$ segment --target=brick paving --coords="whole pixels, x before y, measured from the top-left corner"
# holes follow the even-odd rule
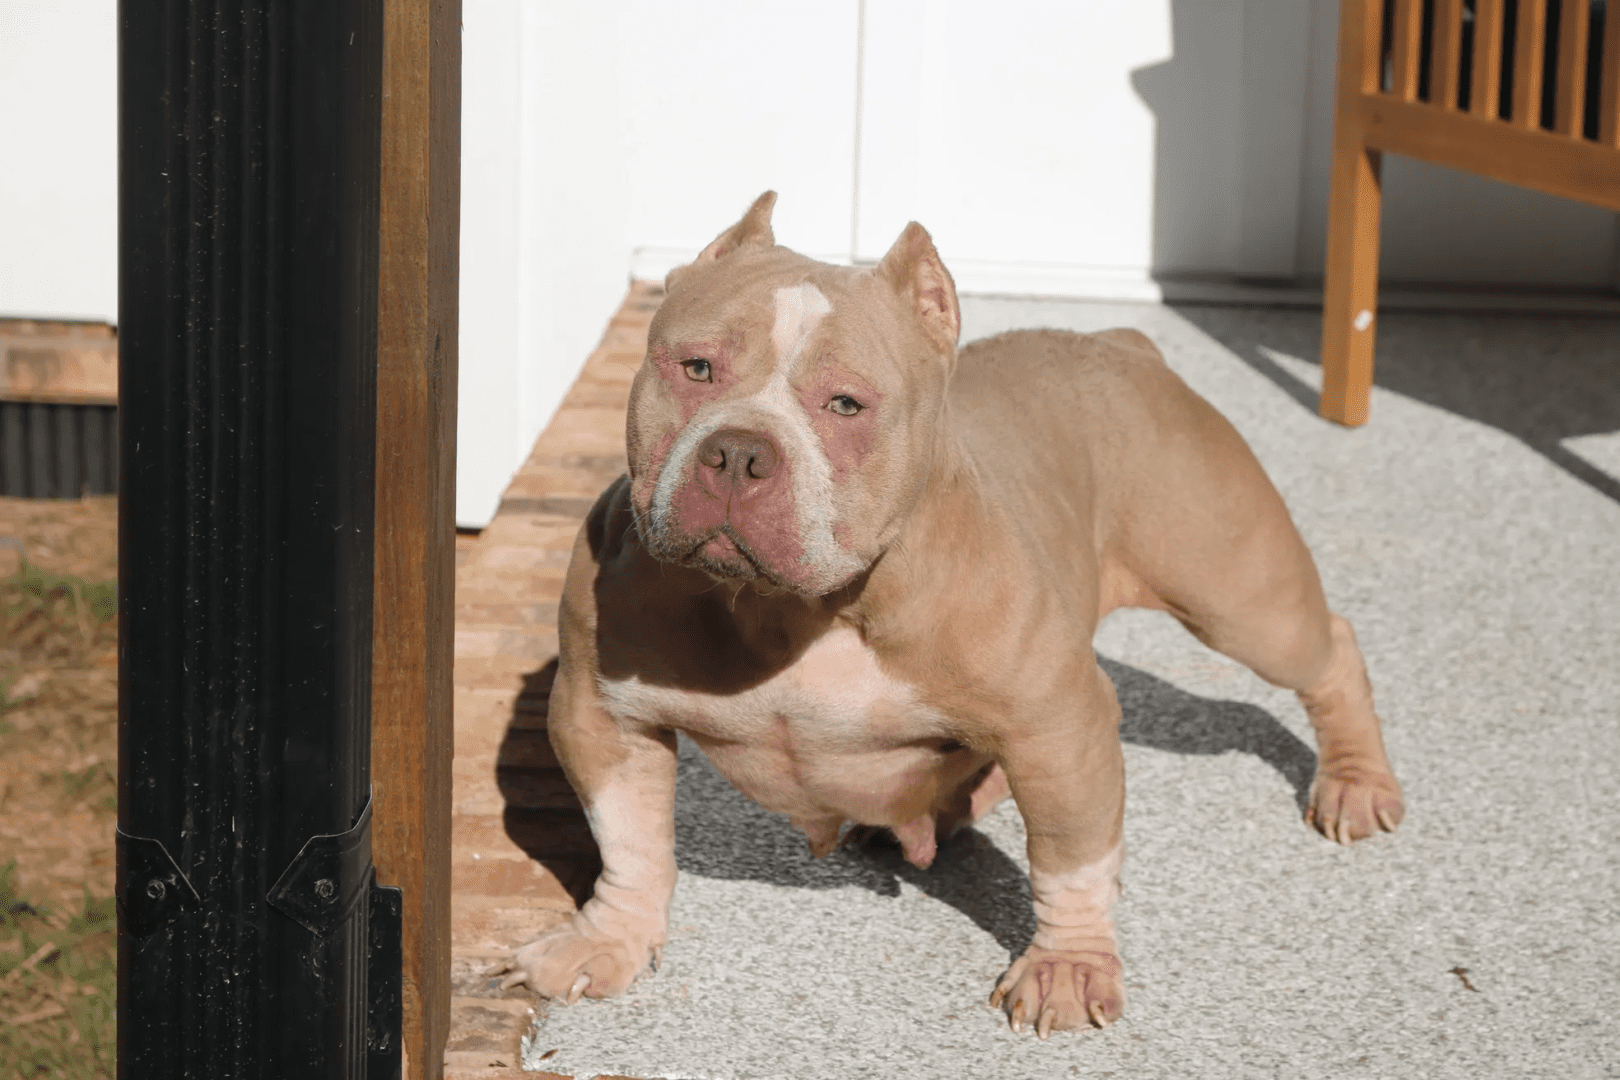
[[[569,555],[579,527],[600,491],[625,469],[623,433],[626,401],[662,289],[637,283],[629,293],[552,420],[507,489],[495,519],[470,543],[458,543],[452,841],[452,1019],[445,1059],[447,1080],[500,1080],[556,1076],[520,1072],[519,1046],[536,1004],[527,990],[500,991],[500,978],[484,974],[517,946],[567,917],[589,891],[599,866],[598,855],[576,798],[551,753],[545,715],[556,658],[556,612]]]

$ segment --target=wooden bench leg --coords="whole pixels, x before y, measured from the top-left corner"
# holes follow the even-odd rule
[[[1379,84],[1379,49],[1383,4],[1377,0],[1341,0],[1337,87],[1321,346],[1322,388],[1318,411],[1326,418],[1348,426],[1359,426],[1367,422],[1373,368],[1381,198],[1381,153],[1367,148],[1363,136],[1364,95],[1376,92]]]
[[[1321,352],[1322,384],[1319,411],[1323,417],[1351,427],[1367,423],[1375,343],[1380,208],[1380,153],[1362,147],[1358,144],[1337,148],[1330,204]]]

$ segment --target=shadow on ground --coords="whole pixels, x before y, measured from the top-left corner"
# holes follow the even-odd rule
[[[503,826],[509,838],[530,857],[544,865],[578,904],[588,898],[602,863],[578,799],[555,760],[546,728],[548,703],[558,664],[554,657],[542,667],[525,675],[496,758],[496,781],[504,799]]]
[[[959,911],[1016,957],[1028,947],[1035,930],[1025,871],[979,831],[968,829],[944,846],[932,868],[922,871],[904,862],[896,850],[844,847],[821,861],[810,856],[805,838],[781,816],[766,811],[735,790],[691,741],[681,739],[676,816],[677,860],[681,871],[713,879],[755,881],[787,888],[829,889],[859,886],[881,896],[898,897],[902,881]],[[1317,761],[1313,750],[1269,714],[1255,705],[1198,697],[1129,665],[1102,658],[1102,666],[1115,683],[1122,709],[1121,738],[1128,743],[1180,754],[1213,755],[1234,752],[1254,755],[1272,766],[1291,787],[1302,811]],[[508,800],[506,823],[511,838],[565,881],[578,902],[588,895],[599,861],[572,794],[536,779],[531,745],[556,668],[555,661],[528,676],[499,758],[498,777]]]
[[[1389,312],[1380,314],[1374,379],[1379,387],[1503,431],[1607,497],[1620,503],[1620,482],[1563,446],[1563,439],[1620,431],[1620,322],[1604,317]],[[1273,351],[1317,364],[1320,344],[1319,312],[1174,304],[1173,309],[1269,380],[1315,416],[1318,390],[1267,355]],[[1375,407],[1371,423],[1379,422]]]

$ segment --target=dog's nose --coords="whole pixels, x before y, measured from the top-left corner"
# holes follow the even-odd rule
[[[727,428],[714,431],[700,444],[698,455],[700,462],[736,483],[752,479],[766,479],[773,475],[779,463],[778,451],[768,438],[738,429]]]

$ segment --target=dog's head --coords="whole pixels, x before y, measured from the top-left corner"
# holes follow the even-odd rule
[[[651,324],[647,355],[633,385],[627,425],[631,494],[644,545],[658,560],[701,568],[715,578],[758,582],[807,597],[824,595],[858,578],[895,538],[927,482],[961,321],[954,286],[926,231],[912,222],[878,266],[862,270],[822,264],[775,245],[770,223],[775,194],[769,191],[689,265],[670,273],[665,301]]]

